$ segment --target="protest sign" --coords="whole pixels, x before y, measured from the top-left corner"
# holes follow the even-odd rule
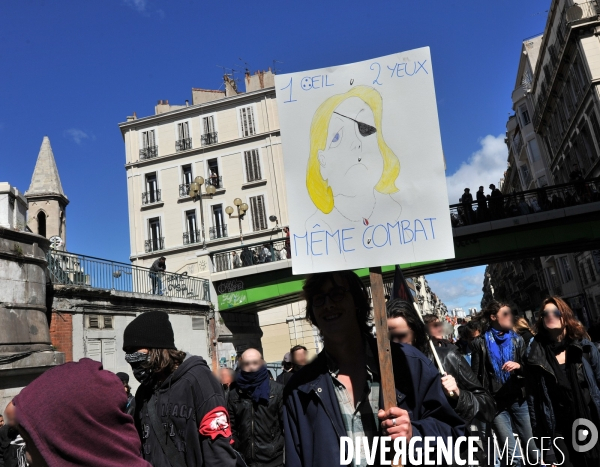
[[[438,120],[430,52],[427,47],[352,64],[277,76],[275,81],[285,168],[290,224],[291,259],[294,274],[300,274],[453,258],[454,250],[446,186],[444,162]]]

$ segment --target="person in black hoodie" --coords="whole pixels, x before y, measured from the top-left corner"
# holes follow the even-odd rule
[[[232,434],[235,442],[234,446],[243,456],[248,466],[253,467],[270,467],[283,466],[283,453],[284,445],[282,416],[283,408],[283,385],[269,379],[270,374],[259,351],[251,348],[246,350],[242,355],[241,362],[241,369],[231,387],[228,399],[228,411],[231,418]]]
[[[6,407],[5,411],[6,419],[5,424],[0,429],[0,466],[5,467],[18,467],[18,446],[12,442],[17,438],[18,434],[16,427],[14,404],[13,406],[12,400]]]
[[[174,333],[166,312],[152,311],[139,315],[125,328],[123,348],[126,353],[126,360],[131,366],[135,377],[141,384],[136,393],[136,408],[134,420],[142,442],[142,456],[155,467],[206,466],[232,467],[236,465],[237,456],[232,447],[231,431],[222,388],[203,358],[176,350],[174,342]]]

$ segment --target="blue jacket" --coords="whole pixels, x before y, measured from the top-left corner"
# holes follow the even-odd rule
[[[556,377],[546,358],[545,351],[535,337],[531,343],[527,359],[525,376],[526,382],[528,405],[533,433],[537,437],[553,437],[556,426],[556,420],[548,389],[549,380],[555,381]],[[600,422],[600,354],[596,346],[587,339],[570,343],[576,352],[577,358],[582,360],[578,370],[582,371],[588,385],[592,402],[592,414],[595,418],[594,423]],[[557,461],[551,443],[544,448],[549,450],[548,454],[543,457],[548,463]]]
[[[340,436],[347,436],[332,381],[327,366],[325,355],[321,352],[315,360],[293,376],[285,389],[284,424],[286,467],[308,466],[313,467],[331,467],[340,463]],[[439,373],[429,359],[414,347],[405,345],[392,343],[392,356],[398,406],[408,411],[412,424],[413,436],[437,436],[454,438],[464,435],[464,423],[450,406],[443,392]],[[377,356],[376,339],[368,338],[373,355]],[[383,408],[382,396],[380,392],[380,407]],[[380,464],[378,454],[375,466]]]

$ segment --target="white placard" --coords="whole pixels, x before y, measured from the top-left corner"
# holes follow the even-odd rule
[[[358,63],[278,76],[275,80],[287,187],[293,274],[298,274],[454,258],[454,248],[429,47],[425,47]]]

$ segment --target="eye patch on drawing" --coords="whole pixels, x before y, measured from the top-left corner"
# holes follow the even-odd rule
[[[351,120],[357,124],[360,135],[364,137],[368,136],[377,132],[377,129],[374,127],[365,123],[361,122],[346,116],[334,111],[333,113]]]

